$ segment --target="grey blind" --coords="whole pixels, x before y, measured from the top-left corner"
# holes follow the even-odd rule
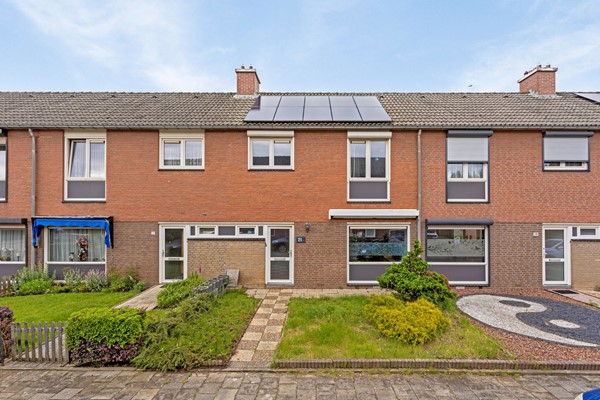
[[[589,151],[588,149],[589,141],[588,137],[546,137],[544,139],[544,161],[549,162],[589,162]]]
[[[488,137],[447,137],[447,154],[448,162],[488,162]]]

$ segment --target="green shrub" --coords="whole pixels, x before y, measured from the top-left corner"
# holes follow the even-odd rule
[[[364,315],[379,331],[383,336],[397,340],[404,344],[415,345],[421,345],[431,341],[446,331],[449,326],[450,322],[436,305],[423,298],[413,302],[403,302],[392,295],[372,296],[370,303],[365,306]]]
[[[100,292],[109,285],[108,278],[104,272],[101,272],[95,269],[90,269],[84,276],[85,288],[90,292]]]
[[[16,272],[13,285],[12,290],[15,295],[21,295],[40,294],[48,292],[51,288],[54,277],[50,277],[47,271],[42,268],[44,267],[37,267],[32,269],[25,267]]]
[[[22,296],[31,295],[44,294],[50,292],[52,287],[52,281],[48,279],[35,279],[37,280],[32,280],[21,284],[18,289],[18,295]]]
[[[145,283],[139,279],[137,272],[133,271],[129,271],[123,274],[122,274],[117,270],[113,269],[108,273],[109,288],[108,288],[110,292],[125,292],[134,290],[139,291],[143,291],[145,288]]]
[[[2,341],[3,345],[0,348],[0,353],[5,357],[0,357],[1,358],[6,358],[10,355],[11,349],[11,326],[14,321],[14,314],[9,308],[4,306],[0,306],[0,336],[2,337]]]
[[[428,271],[429,264],[419,256],[424,252],[419,240],[415,240],[413,250],[408,252],[399,263],[394,264],[389,267],[384,274],[377,278],[380,286],[384,288],[390,288],[396,291],[399,298],[406,301],[415,301],[422,297],[443,308],[447,308],[457,296],[450,289],[447,279],[442,275],[436,272]]]
[[[203,280],[196,274],[191,274],[188,278],[180,281],[165,284],[163,290],[159,292],[157,299],[159,308],[169,308],[174,307],[187,298],[192,297],[195,288],[202,284]]]
[[[69,318],[66,329],[66,344],[69,350],[71,359],[78,365],[90,364],[105,365],[116,363],[127,363],[138,354],[142,342],[144,325],[144,314],[136,309],[122,309],[90,308],[73,313]]]
[[[75,292],[85,292],[87,289],[85,284],[84,275],[79,269],[65,268],[64,273],[64,277],[65,285],[70,291]]]

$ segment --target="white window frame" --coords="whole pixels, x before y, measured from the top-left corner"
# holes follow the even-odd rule
[[[75,268],[78,266],[82,266],[97,265],[104,264],[104,272],[107,273],[107,264],[108,254],[106,246],[104,244],[104,261],[84,261],[86,262],[78,261],[49,261],[49,254],[50,242],[49,242],[51,229],[68,229],[79,230],[83,229],[92,230],[98,230],[105,231],[101,228],[75,227],[44,227],[44,266],[47,271],[48,265],[57,265],[72,266]]]
[[[350,280],[350,266],[353,265],[370,264],[391,266],[393,264],[401,261],[393,262],[350,262],[350,253],[349,249],[350,241],[350,229],[360,229],[369,230],[384,229],[397,230],[406,229],[406,250],[407,252],[411,251],[410,228],[410,224],[364,224],[348,223],[346,227],[346,244],[345,248],[346,254],[347,279],[346,281],[348,285],[378,285],[378,281],[356,281]]]
[[[371,202],[390,201],[391,164],[391,132],[348,132],[347,147],[347,202]],[[350,199],[350,182],[387,182],[387,197],[384,199]],[[371,177],[371,141],[385,141],[386,145],[386,163],[385,167],[386,177]],[[365,155],[365,177],[351,177],[351,143],[366,142]]]
[[[27,249],[27,233],[25,225],[15,224],[17,225],[1,225],[0,230],[23,230],[24,236],[23,234],[24,240],[24,254],[20,254],[20,261],[4,261],[0,260],[0,265],[23,265],[26,263]]]
[[[484,191],[485,195],[483,199],[451,199],[447,198],[447,202],[451,203],[454,202],[465,202],[480,203],[488,201],[488,194],[489,190],[488,187],[489,183],[488,178],[488,163],[484,162],[453,162],[447,161],[446,170],[446,182],[484,182],[485,186]],[[483,164],[483,178],[468,178],[468,164]],[[463,178],[452,178],[448,176],[448,169],[450,164],[462,164],[463,170]]]
[[[294,131],[247,131],[248,141],[248,170],[294,170]],[[269,141],[269,165],[253,165],[253,148],[252,144],[254,140],[261,141]],[[277,142],[289,142],[290,146],[290,165],[274,165],[274,144]]]
[[[0,168],[3,168],[2,172],[4,173],[0,175],[0,181],[4,181],[5,189],[5,193],[6,195],[8,183],[7,185],[8,178],[7,174],[8,164],[8,147],[6,137],[2,136],[0,136],[0,147],[3,146],[4,150],[5,160],[3,165],[0,165]],[[0,197],[0,202],[3,202],[7,200],[7,197]]]
[[[544,171],[588,171],[588,162],[559,162],[559,165],[555,166],[549,165],[549,164],[554,162],[548,162],[544,161]],[[568,163],[581,163],[581,165],[565,165]]]
[[[195,234],[193,235],[190,234],[190,237],[195,238],[227,239],[238,238],[265,238],[265,225],[249,224],[221,223],[218,224],[203,224],[195,225]],[[218,229],[223,226],[231,226],[235,227],[235,235],[218,235]],[[202,234],[198,233],[200,228],[209,228],[214,229],[214,233],[208,234]],[[241,234],[240,231],[241,228],[250,228],[254,229],[254,234]],[[259,228],[261,225],[263,228],[263,235],[259,234]]]
[[[75,202],[106,201],[106,186],[107,148],[106,131],[73,131],[73,132],[64,132],[64,201]],[[105,186],[104,192],[105,198],[68,198],[68,182],[72,181],[94,181],[99,182],[103,181]],[[86,145],[85,154],[85,177],[70,177],[72,148],[72,142],[85,141]],[[90,163],[90,147],[91,143],[104,143],[104,173],[103,177],[89,177]]]
[[[429,264],[433,266],[438,265],[462,265],[485,266],[485,281],[449,281],[449,284],[453,286],[459,286],[463,285],[468,286],[489,285],[489,276],[490,272],[489,257],[490,249],[489,230],[489,226],[485,225],[428,225],[426,228],[426,235],[428,230],[453,230],[457,229],[474,230],[484,230],[485,240],[484,262],[431,262],[427,260],[427,242],[425,245],[423,258]]]
[[[177,131],[169,130],[160,132],[159,157],[159,170],[205,170],[205,136],[203,132],[178,130]],[[185,153],[185,145],[187,141],[202,141],[202,153],[201,155],[202,161],[201,165],[197,165],[189,166],[185,165],[186,154]],[[178,143],[180,147],[180,165],[164,165],[164,147],[165,143]]]

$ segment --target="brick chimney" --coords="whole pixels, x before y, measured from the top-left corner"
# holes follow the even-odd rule
[[[532,91],[542,95],[556,95],[555,75],[558,68],[552,68],[550,64],[543,67],[539,65],[533,69],[525,72],[523,77],[518,80],[520,93],[527,93]]]
[[[246,96],[256,96],[259,91],[260,81],[256,71],[251,64],[248,69],[243,65],[238,69],[236,69],[237,83],[237,95]]]

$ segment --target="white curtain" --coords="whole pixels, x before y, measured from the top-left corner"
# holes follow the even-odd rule
[[[351,150],[351,177],[366,177],[366,142],[351,142],[350,148]]]
[[[90,142],[90,178],[105,178],[105,143],[101,142]]]
[[[71,177],[85,177],[85,153],[86,141],[72,141],[71,144],[70,174],[68,175]]]
[[[186,156],[185,161],[185,165],[190,166],[200,166],[202,163],[202,141],[197,141],[187,140],[185,143],[185,154]]]
[[[88,244],[87,251],[87,262],[105,262],[105,246],[104,241],[105,233],[103,229],[81,229],[59,228],[49,228],[49,256],[48,261],[56,261],[60,262],[79,261],[80,246],[77,243],[83,239],[87,239]]]
[[[9,261],[13,262],[18,261],[23,261],[25,258],[25,229],[0,229],[0,261]]]
[[[0,180],[2,181],[6,180],[6,150],[5,146],[0,146]]]
[[[164,142],[163,151],[164,165],[180,165],[180,143],[178,142],[175,143],[171,142]]]

